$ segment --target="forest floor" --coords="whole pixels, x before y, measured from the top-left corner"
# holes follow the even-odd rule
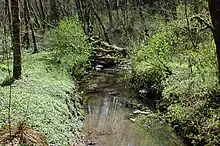
[[[80,133],[82,126],[82,122],[83,118],[82,113],[81,97],[77,94],[73,80],[69,74],[63,66],[58,63],[54,63],[52,53],[50,52],[43,52],[31,55],[27,55],[23,58],[22,79],[14,82],[12,85],[11,98],[11,119],[12,123],[22,121],[26,121],[32,128],[41,132],[47,137],[48,143],[55,144],[62,144],[66,145],[76,143],[78,138],[80,140]],[[8,121],[8,111],[10,95],[10,90],[9,86],[1,87],[0,85],[0,128]],[[7,62],[0,62],[0,82],[2,82],[9,77],[8,72]],[[10,71],[12,71],[10,66]]]

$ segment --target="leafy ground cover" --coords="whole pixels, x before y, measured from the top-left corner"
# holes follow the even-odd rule
[[[87,60],[90,54],[90,45],[87,43],[86,38],[79,23],[74,19],[72,20],[63,20],[57,28],[48,31],[45,36],[45,40],[43,45],[48,48],[36,54],[29,54],[23,53],[22,64],[22,78],[16,81],[12,84],[11,113],[12,122],[26,121],[32,128],[41,132],[46,135],[48,143],[64,145],[73,144],[79,139],[82,126],[82,121],[83,117],[82,110],[82,100],[77,91],[75,83],[76,79],[83,75],[86,71],[86,69],[89,65]],[[0,87],[0,126],[3,126],[8,119],[9,95],[9,86]],[[0,82],[6,81],[9,77],[8,72],[7,61],[0,62]],[[11,64],[10,65],[10,71],[12,71]]]

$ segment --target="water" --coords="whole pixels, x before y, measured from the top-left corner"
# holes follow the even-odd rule
[[[97,73],[93,73],[87,81],[83,85],[84,89],[87,93],[86,95],[88,100],[87,105],[87,109],[88,113],[84,122],[84,132],[86,142],[88,146],[92,145],[99,146],[179,146],[183,145],[180,139],[176,136],[171,127],[166,124],[164,125],[158,124],[152,123],[153,126],[148,128],[147,129],[141,126],[138,126],[129,120],[128,116],[132,111],[124,106],[124,102],[130,93],[122,82],[120,82],[119,74],[117,70],[113,68]],[[156,125],[160,125],[161,126],[155,126]]]

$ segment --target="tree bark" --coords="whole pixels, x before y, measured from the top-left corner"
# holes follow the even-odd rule
[[[213,34],[216,46],[216,50],[217,56],[218,65],[219,75],[220,73],[220,0],[210,0],[208,2],[209,4],[209,8],[211,16],[213,27]]]
[[[25,28],[24,41],[24,45],[27,50],[28,50],[28,49],[30,46],[29,31],[30,17],[29,8],[28,7],[27,0],[24,0],[24,6],[25,20]]]
[[[32,15],[34,16],[35,21],[34,21],[36,26],[39,28],[40,28],[40,22],[39,22],[37,14],[34,8],[33,7],[33,6],[29,0],[26,2],[28,2],[28,6]]]
[[[50,10],[50,15],[51,21],[54,25],[58,25],[58,23],[60,19],[60,11],[58,7],[58,3],[57,0],[50,0],[50,7],[51,5]]]
[[[8,2],[9,1],[5,0],[5,8],[3,20],[3,28],[4,36],[4,40],[2,40],[3,46],[3,53],[2,51],[3,55],[3,59],[2,60],[6,59],[5,58],[5,56],[7,49],[7,21],[8,7]]]
[[[21,48],[20,31],[20,25],[19,8],[19,4],[18,0],[11,0],[11,4],[12,18],[12,40],[13,54],[13,78],[15,79],[19,79],[21,76],[21,69],[22,71],[21,64]]]
[[[109,19],[110,28],[112,29],[113,25],[113,18],[111,12],[111,7],[109,1],[110,0],[105,0],[106,5]]]
[[[42,15],[42,19],[44,20],[42,26],[43,24],[43,34],[45,32],[46,24],[45,25],[46,17],[44,10],[44,6],[42,0],[39,0],[40,4],[41,13]]]
[[[107,33],[106,29],[101,19],[93,6],[94,5],[91,5],[92,11],[93,9],[94,15],[95,15],[103,30],[104,36],[105,36],[105,40],[110,44],[111,44],[110,41],[110,40]]]
[[[37,45],[36,41],[35,34],[32,23],[30,23],[30,26],[32,37],[34,48],[33,54],[37,53],[38,52]]]

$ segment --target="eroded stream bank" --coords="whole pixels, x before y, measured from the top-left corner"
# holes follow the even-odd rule
[[[141,126],[136,124],[130,120],[132,111],[132,109],[127,108],[125,102],[130,95],[131,91],[127,89],[125,84],[120,81],[120,72],[118,68],[111,68],[109,69],[105,69],[101,71],[92,73],[83,84],[82,86],[85,93],[85,98],[87,99],[87,103],[86,108],[88,113],[86,116],[84,123],[84,130],[83,132],[85,136],[86,145],[107,146],[179,146],[184,145],[181,140],[177,137],[175,133],[169,125],[165,124],[154,123]],[[144,128],[144,126],[148,126],[148,128]]]

